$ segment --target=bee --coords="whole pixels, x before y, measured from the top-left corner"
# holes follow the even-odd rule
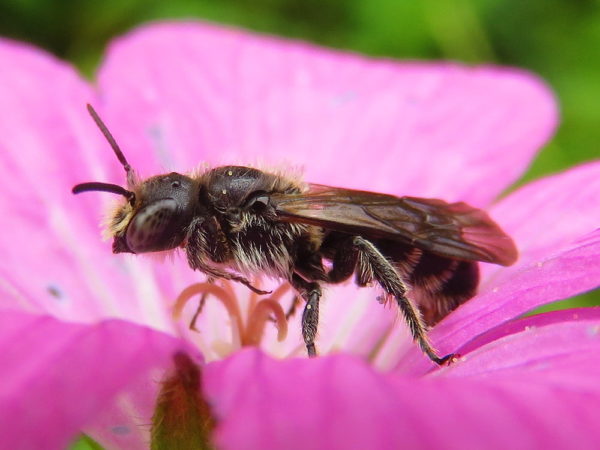
[[[408,325],[414,340],[431,360],[441,366],[455,355],[438,356],[427,338],[427,330],[476,293],[479,278],[478,261],[510,266],[517,258],[517,250],[511,238],[483,211],[461,202],[451,203],[436,199],[405,197],[305,183],[281,175],[243,166],[222,166],[191,176],[174,172],[139,180],[113,137],[94,109],[88,104],[88,111],[107,140],[126,173],[127,187],[97,181],[75,185],[72,192],[104,191],[125,197],[123,203],[117,208],[108,225],[114,253],[146,253],[183,248],[190,267],[212,278],[231,280],[242,283],[259,294],[268,293],[253,286],[247,277],[261,273],[288,281],[305,302],[301,323],[303,339],[309,356],[317,356],[315,341],[319,319],[319,304],[324,283],[340,283],[354,275],[355,282],[360,288],[377,282],[383,290],[385,298],[396,302]]]

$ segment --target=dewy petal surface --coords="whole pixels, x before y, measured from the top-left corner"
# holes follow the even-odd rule
[[[304,168],[307,181],[401,194],[461,199],[482,206],[490,201],[519,176],[554,128],[556,117],[555,101],[542,83],[530,75],[514,70],[489,67],[470,68],[453,64],[401,63],[363,58],[359,56],[198,23],[149,25],[118,40],[111,47],[98,76],[102,105],[134,164],[146,174],[167,170],[187,171],[204,162],[211,164],[264,162],[271,165],[283,163]]]
[[[600,400],[596,370],[583,371],[577,383],[573,385],[560,378],[546,380],[531,371],[521,377],[497,376],[492,379],[471,374],[468,379],[456,374],[452,377],[408,378],[378,373],[362,361],[349,356],[330,356],[308,361],[297,359],[276,361],[255,350],[241,352],[224,361],[208,365],[205,372],[206,391],[220,419],[215,441],[222,448],[248,449],[269,448],[309,449],[346,448],[445,448],[454,449],[477,448],[594,448],[600,438],[596,422]],[[592,346],[586,349],[587,361],[599,367],[600,339],[595,338]],[[557,354],[548,362],[549,368],[569,360],[576,349],[574,344],[565,354]],[[564,330],[556,329],[554,333],[560,335]]]
[[[0,428],[3,448],[63,448],[80,433],[82,427],[97,423],[100,411],[110,407],[117,393],[133,386],[138,390],[137,400],[141,400],[139,390],[144,386],[146,403],[139,401],[130,408],[130,417],[113,415],[102,424],[107,428],[94,428],[94,437],[119,448],[142,448],[147,443],[149,429],[144,426],[150,422],[152,403],[156,395],[161,374],[171,366],[173,353],[187,349],[187,345],[181,341],[162,333],[124,321],[110,320],[93,325],[63,322],[50,317],[4,310],[0,314],[0,370],[3,375],[0,387]]]
[[[595,382],[590,386],[586,384],[600,376],[600,365],[594,360],[600,339],[600,307],[556,311],[545,313],[516,320],[493,329],[478,337],[459,350],[465,357],[443,370],[443,376],[482,376],[488,378],[511,376],[516,378],[535,376],[546,382],[561,382],[568,383],[573,387],[582,382],[581,388],[587,389],[597,387]]]

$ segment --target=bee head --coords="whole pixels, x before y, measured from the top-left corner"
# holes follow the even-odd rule
[[[134,194],[133,201],[128,200],[116,210],[109,222],[109,231],[113,236],[113,253],[119,253],[123,252],[142,253],[168,250],[178,247],[184,241],[186,228],[192,220],[196,204],[197,192],[194,182],[190,177],[173,172],[169,174],[152,177],[141,183]]]
[[[113,238],[113,253],[127,252],[136,253],[153,252],[174,249],[183,243],[187,226],[193,217],[196,201],[198,197],[194,182],[190,177],[173,172],[169,174],[152,177],[142,182],[137,182],[133,171],[113,137],[92,107],[88,104],[88,111],[110,144],[126,172],[129,190],[119,185],[99,182],[89,182],[76,185],[72,190],[75,194],[91,191],[102,191],[125,196],[125,202],[117,207],[109,220],[108,231]]]

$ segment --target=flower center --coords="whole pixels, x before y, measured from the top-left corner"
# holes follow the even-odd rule
[[[231,282],[223,281],[221,286],[214,283],[205,282],[192,284],[182,291],[175,301],[172,313],[175,320],[180,320],[184,306],[195,296],[200,295],[200,301],[189,325],[190,329],[197,332],[196,322],[209,296],[219,300],[226,310],[230,318],[232,330],[232,343],[239,341],[242,346],[259,346],[262,340],[267,322],[273,321],[277,329],[277,339],[280,343],[286,338],[288,330],[287,318],[279,302],[284,295],[291,289],[288,283],[282,284],[267,297],[262,299],[257,293],[250,291],[247,313],[243,315],[238,296],[235,292]]]

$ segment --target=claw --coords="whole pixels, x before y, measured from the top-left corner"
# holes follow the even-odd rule
[[[451,353],[441,358],[437,358],[434,360],[439,366],[449,365],[457,361],[461,356],[455,353]]]

